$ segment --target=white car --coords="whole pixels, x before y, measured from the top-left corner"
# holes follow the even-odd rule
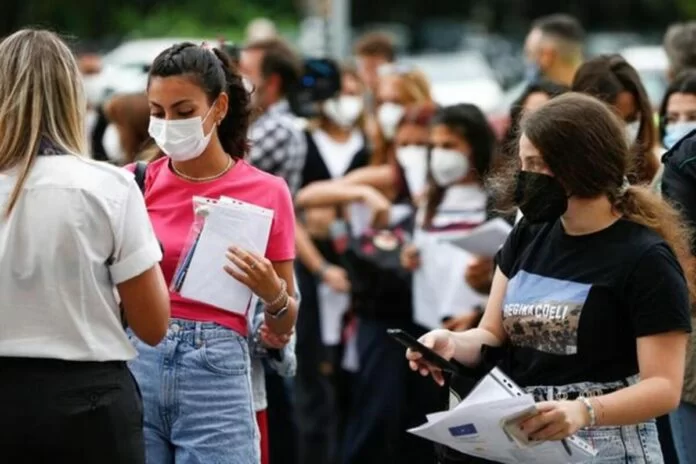
[[[668,84],[667,75],[668,65],[668,59],[664,49],[660,46],[637,46],[623,49],[620,53],[625,59],[630,64],[636,69],[647,92],[650,100],[654,108],[658,108],[665,94]]]
[[[160,38],[156,39],[141,39],[126,41],[102,57],[102,68],[100,73],[84,78],[88,101],[94,105],[100,104],[112,95],[120,93],[131,93],[142,92],[146,90],[149,69],[155,58],[163,51],[176,43],[189,42],[199,44],[203,43],[205,39],[169,38]],[[211,45],[217,41],[210,40]]]
[[[452,53],[419,55],[403,58],[401,62],[416,67],[426,74],[431,84],[434,99],[439,104],[444,106],[462,103],[469,103],[477,105],[484,113],[496,108],[503,95],[503,90],[495,78],[494,74],[483,56],[479,52],[471,51]]]

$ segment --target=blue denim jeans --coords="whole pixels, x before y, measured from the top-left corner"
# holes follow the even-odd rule
[[[696,405],[690,403],[682,402],[677,410],[670,414],[670,420],[675,447],[681,464],[685,464],[696,463]]]
[[[654,420],[633,426],[599,427],[580,430],[576,435],[596,448],[598,452],[597,456],[590,462],[605,464],[660,464],[664,462],[656,425]],[[556,400],[562,400],[568,398],[569,394],[591,397],[599,394],[603,391],[619,389],[628,385],[635,384],[638,380],[637,375],[624,381],[605,383],[586,382],[562,386],[545,387],[527,387],[528,392],[534,395],[537,401]]]
[[[130,334],[139,356],[128,364],[141,389],[144,403],[144,431],[148,464],[258,464],[260,459],[258,432],[252,404],[249,355],[247,340],[235,332],[215,324],[172,319],[165,340],[155,347],[145,344]]]

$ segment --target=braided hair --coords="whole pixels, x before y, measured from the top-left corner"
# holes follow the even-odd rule
[[[229,100],[228,110],[218,129],[218,135],[222,146],[226,153],[235,159],[243,158],[248,150],[247,136],[250,116],[250,98],[240,74],[227,55],[219,49],[209,49],[188,42],[174,45],[160,53],[154,61],[149,73],[148,86],[153,77],[187,76],[207,94],[209,104],[213,103],[222,92],[227,93]]]

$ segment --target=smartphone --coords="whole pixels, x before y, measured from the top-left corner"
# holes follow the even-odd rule
[[[388,335],[406,347],[414,351],[421,353],[425,361],[439,368],[443,371],[459,375],[463,375],[466,368],[456,361],[448,361],[421,343],[415,338],[406,332],[400,329],[388,329],[387,331]]]

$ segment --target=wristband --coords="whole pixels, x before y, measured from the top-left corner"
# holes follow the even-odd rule
[[[595,427],[596,425],[596,412],[594,407],[592,403],[588,398],[584,397],[579,397],[578,400],[582,402],[585,406],[588,412],[590,419],[589,427]]]

